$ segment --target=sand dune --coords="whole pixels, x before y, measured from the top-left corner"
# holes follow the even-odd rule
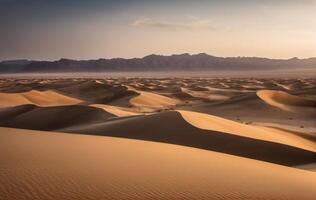
[[[32,90],[28,92],[16,93],[0,93],[0,107],[5,107],[21,105],[26,104],[33,104],[41,106],[52,106],[65,105],[78,104],[82,102],[82,101],[77,99],[66,96],[50,90],[44,91],[43,91]]]
[[[301,136],[302,137],[308,138],[310,140],[316,141],[316,128],[312,127],[314,126],[305,127],[301,127],[296,125],[290,125],[275,123],[264,123],[256,122],[251,124],[256,125],[258,125],[262,127],[271,127],[276,129],[285,130],[288,132],[291,132]],[[311,123],[314,123],[312,120]]]
[[[313,200],[316,195],[316,174],[311,172],[218,153],[173,145],[133,140],[104,137],[64,134],[53,134],[49,132],[30,131],[16,129],[0,128],[0,156],[1,160],[0,171],[0,199],[16,200],[36,199],[161,199],[246,199]]]
[[[211,130],[247,137],[273,142],[279,143],[296,147],[316,152],[316,143],[285,131],[283,131],[276,129],[270,128],[244,124],[218,117],[201,113],[180,110],[182,111],[179,111],[184,119],[195,127],[208,130]]]
[[[312,109],[316,110],[316,101],[293,95],[287,93],[282,91],[270,90],[261,90],[257,92],[257,94],[262,100],[268,104],[276,107],[286,111],[291,111],[295,112],[300,110],[301,109],[305,111],[308,109]]]
[[[203,90],[202,91],[198,90],[199,91],[189,90],[191,89],[181,87],[181,89],[183,92],[188,94],[194,97],[201,98],[205,100],[216,101],[225,100],[230,98],[229,96],[221,94],[217,94],[208,90],[207,91]]]
[[[298,199],[307,200],[316,198],[316,182],[315,165],[316,161],[316,127],[315,123],[316,111],[316,83],[314,79],[265,79],[243,78],[105,78],[40,78],[0,79],[0,199],[149,199]]]
[[[265,130],[261,130],[261,134],[256,132],[260,128],[246,128],[241,125],[236,125],[231,122],[237,128],[242,128],[235,133],[231,133],[225,126],[225,122],[218,125],[219,129],[214,128],[210,130],[204,130],[193,126],[184,119],[179,112],[174,111],[170,111],[151,115],[127,117],[98,123],[93,123],[82,125],[74,126],[57,130],[56,131],[91,134],[120,137],[161,142],[175,144],[222,152],[245,157],[291,166],[306,163],[316,162],[315,154],[314,143],[294,135],[286,134],[282,135],[282,133],[275,130],[278,135],[274,136],[271,132]],[[266,137],[262,134],[268,134]],[[200,114],[194,114],[195,116]],[[235,127],[231,127],[231,130]]]
[[[210,91],[220,93],[226,94],[231,96],[235,94],[239,94],[247,92],[251,92],[253,90],[243,89],[232,89],[228,88],[222,89],[224,88],[217,88],[208,86],[204,87]]]
[[[124,97],[134,96],[137,94],[136,93],[132,91],[128,91],[126,87],[121,85],[113,85],[105,83],[103,83],[99,81],[97,82],[93,80],[86,80],[88,81],[84,81],[77,84],[70,84],[70,85],[66,87],[60,88],[57,90],[61,91],[66,94],[81,99],[88,102],[97,104],[108,103],[117,99]]]
[[[282,126],[292,126],[301,132],[311,132],[311,130],[316,130],[315,121],[316,116],[313,108],[309,107],[299,107],[299,112],[291,112],[277,108],[277,107],[269,105],[256,95],[256,93],[247,93],[232,98],[228,100],[221,101],[212,103],[206,103],[190,107],[180,108],[187,110],[213,115],[240,122],[249,124],[253,123],[258,124],[256,123],[264,124],[271,123],[278,124]]]
[[[198,105],[185,109],[187,110],[196,111],[223,117],[232,119],[232,118],[236,119],[238,117],[242,118],[246,116],[250,116],[252,120],[257,118],[264,117],[274,117],[279,116],[283,117],[289,114],[289,113],[276,108],[269,105],[264,102],[254,93],[248,93],[246,94],[239,95],[223,101],[208,103]]]
[[[136,90],[135,91],[140,94],[139,95],[130,99],[131,106],[132,105],[136,107],[145,107],[157,109],[163,109],[175,106],[181,103],[181,101],[161,95],[150,92],[147,92]]]
[[[116,116],[121,117],[131,116],[138,115],[143,114],[141,113],[136,112],[136,109],[123,107],[109,105],[101,104],[92,104],[89,106],[100,108]]]
[[[33,105],[24,105],[16,107],[0,109],[0,126],[22,128],[40,130],[52,130],[74,126],[80,124],[89,124],[93,123],[102,122],[110,118],[115,117],[115,115],[108,113],[101,109],[88,106],[80,105],[59,106],[51,107],[40,107]]]
[[[101,109],[88,106],[81,105],[50,107],[39,107],[32,105],[25,105],[12,108],[8,108],[0,110],[0,126],[41,130],[51,130],[65,132],[121,137],[177,144],[205,149],[227,153],[246,157],[290,166],[309,163],[315,161],[315,143],[309,140],[287,132],[270,128],[269,130],[254,126],[245,125],[221,118],[194,112],[182,111],[179,112],[173,111],[149,115],[134,116],[115,118],[116,116]]]

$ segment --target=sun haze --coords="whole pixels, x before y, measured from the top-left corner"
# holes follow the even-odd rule
[[[96,0],[86,1],[80,0],[58,1],[38,1],[34,0],[24,1],[18,1],[0,0],[0,60],[24,58],[42,60],[55,60],[63,57],[77,59],[124,57],[124,58],[141,57],[152,53],[167,55],[178,53],[198,53],[202,52],[219,56],[254,56],[275,58],[316,57],[316,0],[304,0],[300,1],[288,0],[267,1],[249,0],[227,1],[213,0],[209,1],[199,0],[146,1],[142,0],[128,1],[123,0],[115,1],[100,1]]]

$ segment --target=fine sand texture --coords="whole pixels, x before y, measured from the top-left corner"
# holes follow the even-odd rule
[[[77,135],[4,128],[0,128],[1,133],[0,148],[1,163],[0,168],[0,199],[16,199],[20,200],[27,199],[74,199],[264,199],[295,200],[299,199],[314,200],[316,193],[316,174],[312,172],[233,156],[214,152],[172,145],[134,140],[105,137]]]

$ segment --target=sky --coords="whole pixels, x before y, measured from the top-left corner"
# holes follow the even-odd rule
[[[186,53],[194,54],[203,53],[224,57],[237,56],[251,56],[275,58],[288,58],[297,57],[301,58],[316,57],[316,0],[160,0],[117,0],[113,1],[105,0],[0,0],[0,60],[16,59],[55,60],[62,58],[79,59],[89,59],[123,57],[124,58],[141,57],[151,54],[168,55]]]

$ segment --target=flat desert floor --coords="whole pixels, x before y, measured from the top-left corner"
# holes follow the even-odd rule
[[[201,199],[314,200],[316,196],[316,79],[211,78],[114,78],[0,78],[0,199],[9,200],[68,199]]]

